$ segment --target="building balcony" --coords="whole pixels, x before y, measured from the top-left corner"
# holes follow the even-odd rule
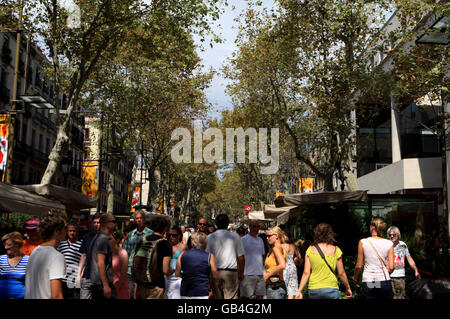
[[[442,159],[439,157],[432,157],[430,158],[414,158],[404,159],[376,170],[357,179],[358,187],[361,190],[368,190],[368,193],[379,194],[391,193],[402,190],[411,189],[434,188],[442,188]]]

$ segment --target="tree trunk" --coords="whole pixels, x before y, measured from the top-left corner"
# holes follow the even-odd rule
[[[68,96],[68,106],[65,117],[58,127],[57,140],[56,138],[55,144],[49,156],[49,162],[41,180],[41,184],[51,184],[57,172],[62,159],[68,149],[70,140],[72,124],[72,114],[75,109],[75,106],[78,100],[79,95],[81,88],[84,83],[84,79],[78,76],[78,71],[75,72],[71,81],[75,82],[73,90],[71,90]]]
[[[41,184],[51,184],[57,172],[62,159],[67,150],[69,145],[70,135],[70,129],[72,124],[71,117],[71,110],[69,114],[69,108],[72,110],[72,103],[69,107],[66,119],[61,124],[58,128],[57,138],[54,146],[49,156],[49,162],[41,180]]]
[[[135,182],[137,170],[137,164],[135,163],[133,167],[131,181],[130,185],[130,189],[128,190],[127,205],[128,208],[131,209],[132,201],[133,196],[135,187]]]
[[[109,179],[107,189],[107,212],[112,214],[114,210],[114,200],[115,192],[114,185],[116,168],[118,164],[118,159],[113,159],[110,161],[109,170]]]

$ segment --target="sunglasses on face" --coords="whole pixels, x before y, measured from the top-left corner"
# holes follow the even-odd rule
[[[276,235],[274,234],[269,234],[268,233],[267,238],[271,238],[269,237]]]
[[[170,234],[170,233],[166,236],[171,237],[176,237],[180,235],[178,234]]]
[[[391,237],[395,237],[398,235],[396,234],[390,234],[387,236]]]
[[[208,224],[204,223],[198,223],[199,226],[208,226]]]

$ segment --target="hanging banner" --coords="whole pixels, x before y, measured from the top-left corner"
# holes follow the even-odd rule
[[[299,193],[309,193],[313,192],[313,190],[314,178],[300,178],[299,181]]]
[[[82,184],[82,193],[87,196],[93,198],[97,198],[98,194],[98,161],[87,161],[82,163],[82,170],[81,174]]]
[[[134,188],[133,192],[133,196],[131,200],[131,212],[135,212],[135,208],[140,202],[140,186],[138,185]]]
[[[0,114],[0,169],[2,172],[2,181],[5,181],[4,180],[6,169],[8,149],[9,124],[9,114]]]

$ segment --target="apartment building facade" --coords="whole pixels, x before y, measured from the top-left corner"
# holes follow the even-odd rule
[[[421,216],[423,224],[431,224],[433,219],[438,224],[449,224],[448,216],[444,211],[444,195],[448,203],[450,199],[448,192],[443,192],[443,186],[449,180],[450,160],[450,153],[448,149],[443,157],[442,149],[444,146],[435,131],[431,128],[436,126],[438,118],[443,112],[450,114],[450,107],[448,99],[438,99],[432,102],[426,95],[418,99],[412,99],[407,96],[399,101],[389,92],[382,96],[378,96],[369,107],[377,108],[379,112],[369,119],[365,119],[356,112],[357,134],[357,160],[355,172],[359,190],[368,190],[368,194],[385,194],[410,196],[411,200],[408,211],[417,220]],[[414,37],[407,42],[397,43],[391,41],[383,46],[374,57],[373,65],[387,72],[394,66],[393,52],[401,48],[406,52],[410,52],[418,45],[417,40],[422,34],[442,18],[442,14],[433,14],[425,15],[414,31]],[[386,34],[402,33],[403,31],[396,11],[384,26]],[[387,205],[379,209],[398,215],[398,205]],[[430,198],[429,205],[414,204],[414,198]]]
[[[17,86],[17,100],[22,101],[16,104],[19,112],[15,113],[10,112],[13,92],[15,56],[17,42],[15,33],[9,32],[0,33],[0,113],[7,114],[15,117],[15,130],[13,147],[12,177],[12,183],[20,185],[29,184],[39,184],[49,161],[48,157],[56,141],[57,129],[56,116],[52,110],[47,108],[37,108],[36,104],[25,102],[27,96],[44,101],[49,105],[58,104],[61,110],[67,109],[67,100],[65,95],[61,95],[56,98],[51,82],[45,74],[45,69],[50,63],[38,46],[30,41],[27,46],[27,37],[23,36],[20,44],[19,67]],[[84,156],[83,134],[84,120],[81,116],[75,120],[72,126],[71,146],[62,161],[70,163],[70,171],[64,173],[60,168],[53,183],[59,185],[66,186],[77,191],[81,191],[81,162]]]
[[[86,157],[82,164],[83,170],[82,176],[83,192],[85,195],[98,198],[98,202],[97,209],[92,209],[91,214],[98,210],[107,212],[108,208],[108,196],[112,190],[113,196],[113,204],[109,211],[116,215],[126,215],[130,213],[131,207],[129,204],[129,188],[131,184],[133,165],[132,161],[128,162],[121,158],[113,159],[117,154],[112,153],[107,143],[107,139],[104,137],[105,131],[102,125],[102,117],[86,117],[85,126],[85,137],[84,144]],[[111,190],[107,189],[110,184]]]

